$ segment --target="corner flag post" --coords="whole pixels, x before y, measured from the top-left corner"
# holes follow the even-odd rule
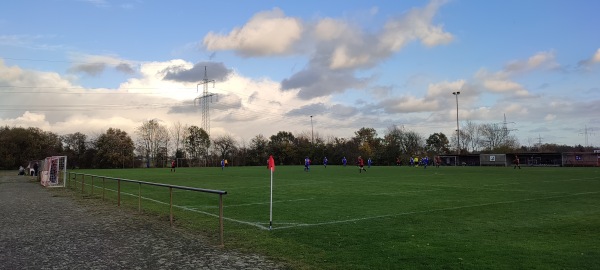
[[[272,155],[269,156],[268,165],[268,170],[269,168],[271,172],[270,183],[270,213],[269,230],[272,230],[272,213],[273,193],[273,173],[275,169],[275,163]]]

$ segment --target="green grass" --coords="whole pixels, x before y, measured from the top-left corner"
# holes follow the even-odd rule
[[[447,167],[438,168],[374,167],[360,174],[355,166],[313,166],[310,173],[303,172],[303,166],[277,166],[274,177],[273,231],[268,231],[270,173],[263,167],[203,168],[178,168],[175,174],[166,169],[100,170],[80,170],[76,172],[212,189],[225,190],[225,246],[264,254],[283,261],[298,269],[590,269],[600,266],[600,168],[537,168]],[[218,218],[194,211],[218,214],[218,196],[213,194],[199,194],[187,191],[174,191],[174,204],[187,208],[175,208],[176,225],[202,234],[218,243]],[[142,199],[142,210],[168,222],[169,206]],[[141,186],[141,196],[168,203],[168,189]],[[123,196],[123,206],[138,209],[138,198],[133,196]],[[138,184],[122,184],[122,191],[137,195],[140,190]],[[107,200],[116,204],[115,192],[106,192]],[[101,181],[95,179],[95,195],[100,194]],[[107,188],[116,189],[116,184],[106,181]]]

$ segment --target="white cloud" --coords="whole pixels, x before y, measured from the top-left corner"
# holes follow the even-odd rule
[[[556,115],[552,114],[549,114],[545,116],[544,119],[546,121],[554,121],[556,119]]]
[[[78,54],[72,54],[71,57],[74,63],[69,70],[72,72],[82,72],[94,76],[101,74],[108,67],[113,68],[118,71],[127,74],[135,74],[137,62],[136,64],[134,61],[126,60],[122,59],[116,56],[110,55],[100,55]]]
[[[554,69],[559,67],[559,65],[555,60],[555,53],[551,51],[546,51],[542,52],[539,52],[530,57],[526,60],[521,60],[513,61],[508,64],[503,71],[504,72],[510,75],[516,73],[521,73],[530,71],[538,69]]]
[[[0,123],[4,123],[2,124],[8,126],[33,127],[38,127],[44,129],[49,128],[50,124],[46,120],[44,114],[37,113],[33,113],[26,110],[22,115],[18,115],[16,118],[12,119],[6,118],[8,119],[0,119]]]
[[[413,9],[400,19],[390,21],[385,25],[383,34],[380,38],[381,42],[380,46],[391,51],[397,51],[404,47],[410,41],[417,39],[427,46],[431,47],[449,43],[454,39],[452,34],[444,32],[442,25],[433,25],[432,21],[438,10],[445,1],[439,1],[433,0],[424,8],[417,8]]]
[[[427,99],[414,97],[415,96],[403,96],[405,97],[398,98],[388,99],[379,103],[377,106],[382,108],[388,113],[407,113],[420,112],[437,111],[439,108],[439,102],[436,100]]]
[[[592,58],[592,62],[596,63],[600,63],[600,47],[595,53]]]
[[[426,98],[430,98],[443,97],[448,95],[453,92],[458,91],[465,91],[462,89],[464,89],[466,85],[466,81],[464,80],[456,80],[458,81],[450,82],[445,82],[447,81],[431,84],[428,87]],[[462,93],[465,94],[467,93]]]
[[[247,24],[240,28],[236,28],[226,35],[209,32],[205,37],[203,41],[204,46],[209,50],[213,51],[220,50],[235,50],[241,55],[250,57],[251,56],[280,55],[291,53],[295,42],[299,40],[302,34],[303,28],[302,23],[298,19],[286,17],[281,9],[275,8],[272,10],[258,13],[251,18]]]

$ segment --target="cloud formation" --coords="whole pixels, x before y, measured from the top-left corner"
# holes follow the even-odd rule
[[[77,73],[81,72],[91,76],[97,76],[101,74],[108,68],[112,68],[120,72],[129,75],[133,75],[136,71],[136,62],[122,59],[116,56],[104,55],[88,55],[74,54],[72,57],[74,61],[72,66],[69,69],[70,72]]]
[[[347,21],[330,18],[323,18],[314,22],[304,23],[298,18],[288,17],[279,9],[257,13],[243,27],[233,29],[228,35],[221,35],[210,32],[204,38],[203,43],[207,50],[231,50],[244,56],[267,56],[309,52],[310,61],[304,68],[281,82],[282,91],[298,90],[298,97],[306,100],[344,92],[350,89],[363,89],[369,84],[369,78],[359,78],[354,74],[360,70],[368,69],[399,51],[409,43],[417,40],[429,47],[447,44],[453,40],[453,35],[444,31],[442,25],[433,25],[433,19],[444,1],[433,0],[424,8],[416,8],[397,18],[391,19],[377,32],[367,32]]]
[[[200,62],[189,68],[185,66],[178,65],[170,66],[166,68],[161,72],[164,73],[164,79],[169,81],[198,83],[202,82],[205,78],[210,81],[212,80],[219,81],[225,81],[230,74],[232,73],[232,69],[227,69],[223,63],[209,62]]]
[[[208,51],[232,50],[244,57],[282,55],[292,53],[294,44],[301,38],[303,30],[303,26],[300,20],[295,18],[286,17],[282,10],[278,8],[274,8],[273,10],[261,12],[256,14],[242,27],[233,29],[226,35],[210,32],[205,36],[202,43]]]

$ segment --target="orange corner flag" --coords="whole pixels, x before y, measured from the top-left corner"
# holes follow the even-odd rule
[[[268,164],[267,168],[271,170],[271,171],[275,171],[275,163],[272,155],[270,155],[268,160]]]

